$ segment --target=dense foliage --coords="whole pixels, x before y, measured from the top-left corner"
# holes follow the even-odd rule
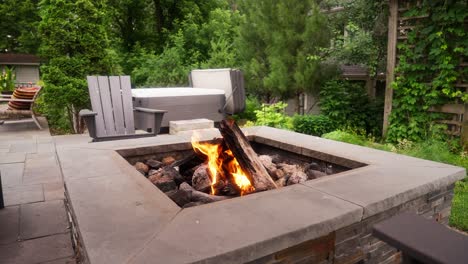
[[[332,120],[337,128],[350,128],[363,130],[365,134],[380,135],[380,125],[381,127],[383,113],[382,108],[382,100],[372,100],[369,98],[362,82],[353,82],[341,80],[331,80],[324,85],[320,92],[320,107],[322,114]]]
[[[468,35],[464,22],[468,17],[468,3],[464,1],[424,1],[420,7],[414,7],[406,12],[404,16],[429,16],[414,25],[414,29],[409,31],[407,35],[407,42],[399,44],[398,48],[400,56],[397,71],[398,76],[393,86],[395,90],[390,127],[387,138],[392,141],[407,139],[417,141],[425,138],[432,120],[437,117],[427,111],[432,106],[454,101],[463,102],[468,102],[468,93],[455,85],[458,80],[468,81],[468,67],[457,68],[461,58],[468,58]]]
[[[240,57],[243,63],[243,68],[247,77],[247,87],[252,91],[268,100],[272,97],[280,97],[287,98],[308,91],[312,91],[318,87],[322,74],[320,55],[321,48],[328,46],[330,36],[324,15],[320,13],[315,0],[269,1],[265,0],[259,1],[241,1],[240,9],[245,15],[245,21],[241,24],[240,35],[238,42]]]
[[[333,33],[332,44],[329,49],[324,50],[327,54],[328,59],[336,62],[340,64],[353,65],[360,65],[368,68],[371,75],[372,76],[379,72],[385,72],[386,62],[387,28],[388,1],[380,0],[357,0],[353,1],[343,0],[325,0],[320,3],[322,10],[333,10],[333,8],[341,8],[340,12],[334,12],[330,11],[328,18],[329,25]]]
[[[317,136],[320,136],[326,133],[333,132],[336,128],[336,123],[326,115],[296,115],[293,119],[293,130],[300,133]]]
[[[89,0],[44,0],[40,2],[41,10],[41,21],[39,25],[39,31],[42,37],[40,50],[42,57],[47,59],[48,63],[41,67],[43,81],[45,86],[43,90],[43,110],[51,123],[58,129],[80,132],[84,129],[77,112],[89,105],[89,99],[86,80],[86,75],[107,74],[112,74],[112,60],[108,50],[109,42],[106,32],[106,27],[102,7],[97,2]],[[85,19],[71,19],[73,18],[87,18]]]
[[[0,3],[0,53],[7,52],[30,53],[35,54],[40,44],[37,28],[40,18],[37,9],[38,0],[2,0]]]
[[[0,73],[0,92],[13,92],[15,87],[16,76],[13,67],[5,67],[4,72],[2,73]]]

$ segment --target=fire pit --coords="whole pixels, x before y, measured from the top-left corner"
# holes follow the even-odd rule
[[[288,186],[244,193],[240,189],[234,198],[187,208],[182,208],[132,166],[138,162],[154,159],[159,162],[171,156],[175,160],[167,164],[183,160],[194,153],[190,135],[173,135],[60,147],[57,151],[66,186],[67,202],[78,249],[84,263],[359,263],[371,261],[377,263],[397,261],[399,256],[397,251],[371,235],[371,229],[374,224],[403,211],[411,211],[447,224],[453,194],[454,182],[467,176],[463,168],[418,159],[267,127],[255,127],[244,130],[254,150],[260,155],[287,157],[290,165],[299,166],[314,163],[320,168],[332,166],[334,173],[318,170],[327,175]],[[217,131],[199,133],[203,144],[221,136]],[[208,189],[200,192],[210,196],[212,183]],[[206,162],[201,154],[200,164]],[[184,170],[180,165],[179,173],[184,174]]]
[[[352,169],[340,165],[309,157],[254,142],[251,144],[235,123],[225,121],[221,122],[221,132],[233,132],[225,133],[230,140],[221,137],[208,142],[200,142],[200,136],[198,132],[194,132],[191,139],[192,151],[182,151],[171,153],[156,153],[142,157],[127,157],[128,161],[141,173],[180,207],[185,208],[228,199],[267,190],[280,188],[316,179]],[[240,163],[234,154],[229,145],[239,154],[242,162]]]

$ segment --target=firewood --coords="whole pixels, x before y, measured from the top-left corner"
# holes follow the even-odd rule
[[[197,157],[195,153],[192,153],[186,157],[176,161],[171,164],[170,166],[175,167],[180,167],[190,162],[196,158]]]
[[[187,192],[192,202],[197,202],[208,203],[225,200],[231,197],[221,196],[211,195],[198,191],[193,188],[188,184],[184,182],[179,187],[179,191],[186,192]]]
[[[225,143],[232,152],[238,161],[240,166],[250,179],[252,184],[257,192],[277,188],[275,183],[268,173],[250,144],[246,137],[234,121],[221,121],[219,129],[224,139]]]

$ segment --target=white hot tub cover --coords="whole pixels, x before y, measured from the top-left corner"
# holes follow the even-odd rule
[[[239,70],[227,68],[225,69],[216,69],[196,70],[192,70],[189,77],[191,86],[194,88],[223,89],[226,97],[226,105],[224,111],[229,114],[235,114],[243,111],[245,107],[245,91],[243,73]]]

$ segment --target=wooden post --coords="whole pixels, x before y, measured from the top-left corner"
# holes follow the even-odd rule
[[[461,132],[461,140],[464,147],[464,149],[468,151],[468,104],[465,103],[464,108],[465,110],[463,116]]]
[[[392,110],[393,90],[391,86],[394,80],[394,72],[396,61],[397,32],[398,16],[398,0],[389,0],[389,9],[388,32],[387,60],[386,80],[385,99],[384,113],[383,122],[383,136],[385,137],[387,133],[389,124],[389,117]]]

